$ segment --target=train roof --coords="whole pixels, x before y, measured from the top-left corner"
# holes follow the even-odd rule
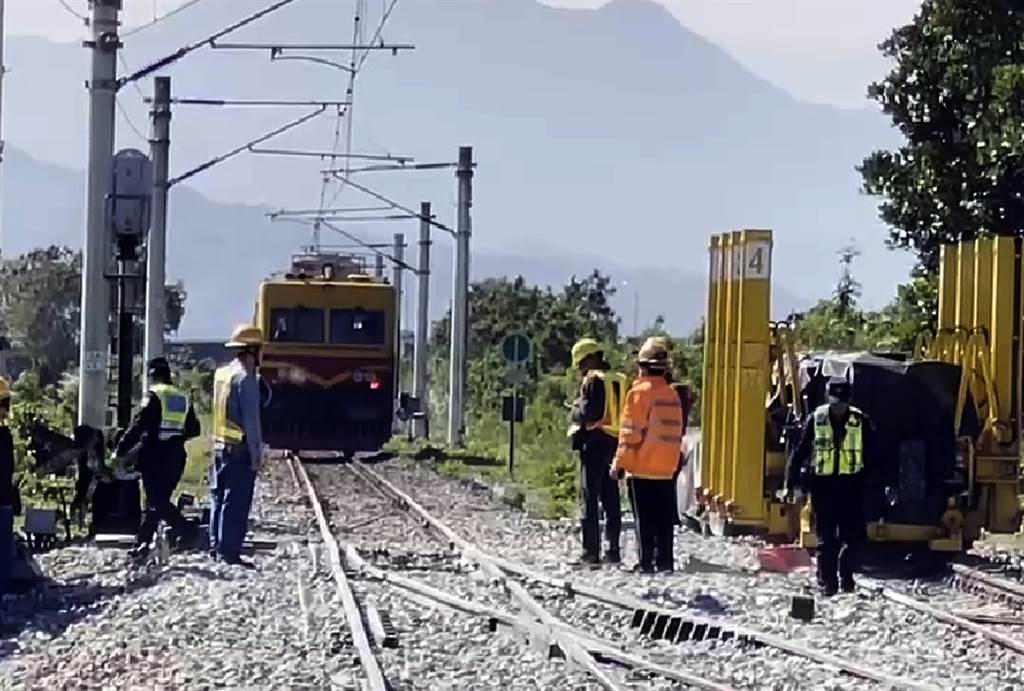
[[[352,274],[339,278],[324,278],[320,276],[309,276],[302,274],[283,274],[285,275],[272,276],[262,281],[262,285],[301,285],[305,286],[320,285],[355,286],[374,289],[392,289],[391,283],[386,280],[363,274]]]

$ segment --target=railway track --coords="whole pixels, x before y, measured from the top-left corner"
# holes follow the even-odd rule
[[[358,464],[353,467],[353,474],[407,509],[466,559],[472,561],[490,580],[491,585],[500,589],[518,609],[518,613],[459,597],[423,582],[374,566],[365,560],[354,546],[339,540],[327,523],[315,485],[299,460],[289,459],[297,482],[304,486],[317,517],[317,522],[330,559],[332,571],[349,569],[360,577],[384,583],[400,590],[413,600],[427,601],[485,620],[492,630],[500,626],[509,628],[547,647],[549,656],[584,670],[599,686],[616,691],[627,688],[614,674],[615,667],[641,671],[693,688],[715,691],[732,691],[732,687],[646,659],[563,621],[549,611],[520,584],[509,576],[492,557],[464,539],[384,479]],[[357,609],[352,612],[346,604],[346,617],[359,652],[359,660],[368,679],[378,676],[383,680],[379,662],[368,643]],[[349,587],[343,601],[355,600]],[[343,574],[335,580],[348,583]]]
[[[754,646],[770,648],[842,671],[849,676],[876,683],[888,688],[911,689],[931,689],[935,687],[909,679],[887,674],[868,666],[820,651],[784,638],[726,622],[694,615],[690,612],[670,609],[651,602],[613,592],[587,584],[547,575],[515,562],[491,555],[484,555],[473,545],[464,540],[421,505],[409,494],[366,465],[357,463],[350,467],[354,475],[423,525],[428,526],[449,542],[449,546],[478,559],[482,556],[489,564],[500,569],[503,575],[495,579],[514,588],[518,583],[507,579],[512,577],[525,582],[554,589],[566,596],[577,596],[631,613],[633,627],[645,636],[674,643],[705,640],[736,641]],[[694,678],[690,675],[676,673],[672,678],[698,688],[725,688],[720,684]],[[477,610],[502,621],[503,615]],[[588,634],[577,632],[585,640]]]
[[[862,609],[861,617],[885,617],[884,627],[911,649],[909,631],[928,631],[940,649],[949,626],[964,634],[993,643],[980,659],[965,650],[950,657],[961,660],[955,673],[957,681],[982,679],[976,670],[989,657],[1005,670],[1024,650],[1009,618],[944,606],[920,591],[879,585],[865,579],[861,596],[822,604],[824,618],[811,628],[797,627],[795,636],[774,631],[779,624],[765,621],[766,629],[748,612],[737,610],[738,617],[698,614],[681,600],[654,592],[635,597],[596,581],[547,572],[543,557],[538,566],[525,550],[499,548],[494,534],[516,535],[515,518],[499,513],[486,501],[423,468],[401,463],[370,464],[357,462],[294,474],[312,501],[322,504],[325,497],[337,507],[326,529],[319,527],[325,545],[333,541],[349,582],[360,588],[374,587],[396,594],[390,605],[393,616],[404,607],[398,599],[460,613],[482,629],[513,631],[513,641],[527,640],[549,660],[544,665],[553,670],[575,668],[574,684],[564,681],[543,687],[648,688],[637,680],[657,678],[690,688],[762,688],[757,679],[734,677],[728,662],[708,664],[704,655],[726,659],[790,659],[804,662],[788,666],[793,680],[806,673],[820,682],[822,670],[833,670],[832,683],[847,688],[947,689],[949,681],[931,673],[915,679],[922,668],[899,661],[897,648],[880,657],[862,655],[858,649],[815,638],[814,630],[827,622],[830,607]],[[1024,602],[1021,586],[980,569],[957,565],[943,593],[959,592],[1009,603]],[[779,588],[783,580],[761,574],[760,587]],[[477,582],[472,588],[454,587],[457,580]],[[642,581],[622,574],[633,587]],[[850,682],[838,682],[837,670]],[[794,592],[790,580],[782,589]],[[917,613],[899,615],[901,608]],[[967,684],[956,688],[986,688]],[[730,578],[722,568],[719,578]]]

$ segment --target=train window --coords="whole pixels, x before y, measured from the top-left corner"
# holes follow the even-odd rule
[[[330,339],[332,343],[359,345],[383,345],[385,341],[385,312],[375,310],[357,309],[332,309],[330,316]]]
[[[324,343],[324,310],[298,307],[299,308],[276,308],[271,310],[270,317],[270,340],[277,342],[308,343]]]

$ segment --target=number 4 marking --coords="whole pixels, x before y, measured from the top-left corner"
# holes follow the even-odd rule
[[[762,242],[748,244],[746,248],[744,277],[750,279],[768,279],[770,271],[770,245]]]

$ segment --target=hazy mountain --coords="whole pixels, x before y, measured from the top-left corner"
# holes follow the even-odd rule
[[[411,53],[372,55],[357,85],[355,149],[404,153],[425,161],[452,160],[459,144],[473,144],[478,162],[474,201],[474,274],[522,273],[533,281],[556,283],[595,264],[639,287],[642,325],[662,311],[677,331],[692,327],[703,310],[707,235],[741,226],[775,229],[776,312],[828,292],[837,273],[834,251],[855,236],[864,251],[860,275],[869,304],[884,301],[905,270],[907,258],[884,251],[873,201],[858,195],[859,177],[852,167],[871,149],[891,144],[893,135],[881,115],[802,103],[750,73],[720,49],[684,28],[660,6],[645,0],[616,0],[595,11],[554,9],[529,0],[401,0],[384,40],[417,44]],[[172,192],[170,276],[184,276],[191,294],[186,332],[206,335],[249,315],[256,280],[281,264],[307,235],[300,227],[265,223],[266,208],[318,205],[321,162],[248,155],[222,164],[191,180],[206,196],[182,186]],[[78,45],[15,37],[8,41],[6,60],[13,70],[5,81],[5,135],[11,146],[32,152],[35,163],[12,151],[4,165],[4,250],[81,236],[81,177],[43,162],[80,170],[84,161],[87,52]],[[342,98],[344,73],[303,62],[271,64],[263,54],[201,50],[168,69],[176,96]],[[302,110],[180,108],[172,121],[172,170],[182,172],[300,114]],[[264,2],[210,0],[126,40],[125,61],[136,68],[239,18]],[[351,9],[335,0],[303,0],[230,38],[239,41],[351,41]],[[366,176],[362,180],[411,205],[429,198],[444,221],[452,219],[455,185],[450,172]],[[272,144],[315,149],[330,148],[335,122],[327,115]],[[119,97],[130,118],[146,133],[146,108],[132,86]],[[447,298],[447,240],[438,238],[437,304]],[[412,225],[353,228],[364,237],[417,230]],[[119,146],[146,147],[119,116]],[[618,303],[626,327],[632,326],[633,294],[626,290]],[[364,205],[368,200],[349,188],[337,203]]]

